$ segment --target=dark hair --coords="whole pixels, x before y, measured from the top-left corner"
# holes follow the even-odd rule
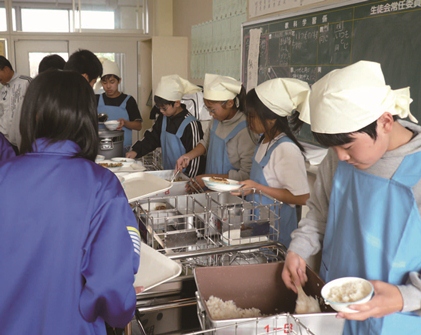
[[[176,101],[170,101],[160,97],[156,95],[155,94],[154,99],[155,105],[158,107],[163,107],[165,105],[169,105],[174,106],[175,102]]]
[[[237,94],[236,99],[238,99],[238,109],[243,112],[245,112],[246,108],[246,90],[244,86],[242,84],[241,87],[240,93]]]
[[[112,78],[113,77],[117,79],[119,81],[122,79],[120,78],[116,75],[112,74],[108,74],[106,75],[105,75],[101,77],[101,81],[104,80],[108,80]]]
[[[64,70],[70,70],[78,72],[80,74],[86,74],[90,82],[102,76],[103,68],[102,70],[102,65],[100,61],[96,55],[88,50],[80,49],[73,53],[69,58],[67,62],[64,67]]]
[[[350,143],[356,140],[351,135],[358,133],[365,133],[371,138],[375,141],[377,138],[377,120],[355,132],[346,133],[330,134],[312,132],[315,139],[322,145],[326,147],[338,146]],[[393,116],[394,122],[398,119],[397,115]]]
[[[22,107],[20,127],[22,138],[20,149],[22,153],[33,152],[32,146],[37,138],[46,138],[52,143],[64,140],[69,140],[78,144],[81,150],[76,156],[85,158],[94,161],[98,151],[98,126],[96,101],[94,93],[88,82],[79,74],[73,71],[50,70],[40,74],[32,81],[27,90]]]
[[[8,59],[7,59],[3,56],[0,55],[0,69],[2,70],[5,68],[3,67],[8,67],[13,71],[14,71],[12,66]]]
[[[278,115],[272,111],[265,105],[263,103],[257,95],[255,89],[251,89],[246,96],[246,106],[245,113],[247,117],[247,122],[250,128],[252,118],[257,117],[265,129],[265,133],[268,135],[270,140],[274,139],[279,132],[284,133],[299,147],[302,152],[306,151],[300,143],[299,143],[294,134],[294,130],[298,130],[303,123],[295,116],[299,113],[295,111],[292,118],[284,117]],[[269,120],[276,120],[272,128],[269,128],[267,122]],[[290,122],[292,123],[290,127]]]
[[[48,70],[58,69],[63,70],[66,63],[66,62],[62,57],[57,54],[52,54],[44,57],[39,64],[38,70],[38,74],[44,72]]]

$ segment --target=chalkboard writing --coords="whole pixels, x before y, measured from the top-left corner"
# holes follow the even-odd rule
[[[334,69],[341,68],[360,60],[369,60],[381,63],[387,83],[394,89],[410,86],[412,99],[411,112],[421,122],[421,0],[377,1],[360,2],[288,17],[276,18],[258,22],[243,24],[242,73],[243,83],[247,88],[247,63],[250,29],[261,29],[258,75],[258,83],[277,77],[292,77],[307,81],[310,85]],[[303,127],[298,139],[315,143],[312,137],[309,127]]]

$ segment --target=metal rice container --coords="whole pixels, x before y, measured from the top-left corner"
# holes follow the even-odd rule
[[[319,299],[322,313],[308,314],[293,314],[295,309],[295,303],[297,296],[294,292],[286,288],[281,277],[284,262],[282,262],[224,267],[211,267],[195,268],[194,273],[197,290],[196,294],[198,315],[202,330],[214,329],[213,334],[240,334],[280,333],[326,335],[337,335],[342,333],[344,320],[338,319],[332,309],[324,304],[320,292],[324,283],[311,269],[307,267],[307,275],[309,279],[304,288],[305,292]],[[217,297],[225,301],[233,300],[238,308],[258,308],[265,317],[253,318],[244,318],[217,320],[212,318],[206,302],[211,296]]]
[[[105,156],[105,159],[110,159],[114,157],[124,157],[124,145],[123,147],[124,139],[124,131],[120,130],[121,131],[111,131],[103,129],[98,130],[99,140],[98,154]]]

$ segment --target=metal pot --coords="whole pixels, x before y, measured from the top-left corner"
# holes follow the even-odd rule
[[[124,131],[120,130],[121,131],[116,131],[102,130],[102,129],[98,131],[99,137],[99,143],[98,154],[104,155],[107,160],[113,157],[124,157],[124,145],[123,147],[124,139]]]

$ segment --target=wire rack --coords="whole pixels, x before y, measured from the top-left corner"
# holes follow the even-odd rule
[[[145,168],[149,171],[163,170],[162,163],[162,157],[161,148],[157,148],[152,152],[146,155],[139,159],[142,163]]]
[[[176,253],[167,253],[167,256],[171,259],[178,261],[182,267],[182,275],[188,275],[192,274],[193,270],[198,267],[223,266],[257,264],[276,262],[284,260],[286,256],[286,249],[282,244],[271,241],[264,241],[247,244],[228,246],[224,246],[217,248],[209,249],[211,248],[203,249],[197,248],[196,250]]]
[[[278,241],[279,233],[275,226],[275,221],[279,219],[281,203],[275,200],[269,204],[262,204],[256,201],[252,202],[246,201],[244,197],[237,197],[228,192],[210,192],[204,193],[172,196],[151,198],[137,202],[134,206],[141,232],[145,242],[156,249],[163,249],[178,252],[209,249],[217,247],[251,243],[270,240]]]
[[[316,335],[300,321],[300,319],[288,313],[284,314],[281,314],[269,317],[257,318],[251,320],[241,321],[237,321],[233,323],[219,326],[212,328],[194,332],[188,333],[190,335],[198,334],[213,335],[257,335],[280,334],[285,334]]]

